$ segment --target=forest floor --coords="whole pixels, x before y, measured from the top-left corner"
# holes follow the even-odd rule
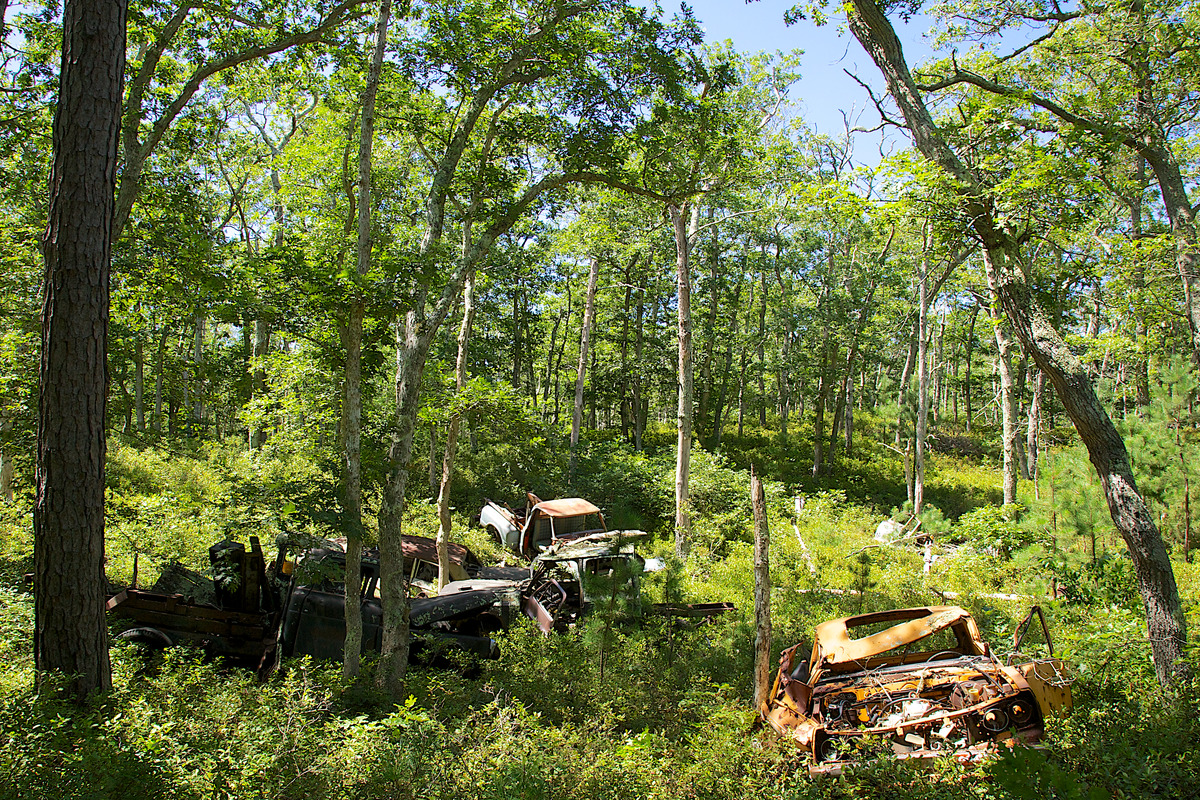
[[[1037,494],[1023,482],[1021,514],[996,507],[1000,471],[986,452],[936,456],[930,470],[930,508],[921,524],[947,546],[928,575],[916,549],[873,546],[872,531],[904,501],[903,471],[879,449],[838,461],[836,477],[816,486],[780,444],[766,435],[725,442],[726,457],[697,450],[694,461],[695,550],[685,567],[645,576],[645,594],[735,603],[738,611],[699,629],[681,632],[655,623],[619,628],[597,622],[546,639],[528,626],[500,635],[501,658],[470,672],[412,668],[406,704],[389,705],[372,689],[370,661],[362,681],[347,684],[334,664],[294,660],[267,681],[176,648],[149,660],[136,646],[116,645],[112,652],[114,688],[84,713],[33,687],[31,597],[20,577],[31,568],[30,497],[0,509],[0,798],[557,798],[1057,798],[1130,797],[1194,798],[1200,782],[1200,688],[1189,684],[1167,694],[1156,686],[1141,608],[1128,563],[1104,516],[1101,497],[1078,488],[1080,455],[1066,448],[1046,455]],[[947,760],[924,768],[884,759],[837,779],[810,780],[797,750],[756,726],[751,701],[753,579],[748,467],[752,461],[766,476],[772,538],[773,653],[798,642],[820,621],[863,611],[927,605],[949,590],[975,616],[988,642],[1005,644],[1032,602],[1046,609],[1056,650],[1076,673],[1074,712],[1050,723],[1045,750],[1020,750],[973,770]],[[209,544],[224,536],[253,531],[268,541],[278,530],[319,529],[333,486],[318,461],[292,453],[248,455],[217,446],[190,453],[116,444],[110,451],[108,565],[114,581],[128,581],[136,550],[142,576],[169,560],[202,569]],[[542,495],[577,493],[602,505],[612,527],[642,527],[656,534],[643,555],[669,555],[670,455],[666,434],[641,455],[605,436],[594,437],[580,464],[584,477],[571,488],[544,483]],[[500,555],[469,517],[489,483],[483,466],[490,455],[467,455],[454,535],[486,559]],[[1200,564],[1173,561],[1193,634],[1189,660],[1200,667]],[[437,522],[431,505],[411,501],[405,532],[433,535]],[[812,553],[815,573],[804,562],[796,530]],[[1047,593],[1052,580],[1061,590],[1056,600]],[[797,517],[795,495],[806,501]]]

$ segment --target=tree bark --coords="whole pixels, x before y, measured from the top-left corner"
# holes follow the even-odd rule
[[[740,301],[742,286],[740,277],[733,293],[731,305],[732,313],[731,329],[725,352],[725,360],[718,389],[716,401],[713,407],[710,446],[714,449],[720,448],[723,431],[723,419],[726,407],[729,377],[732,370],[734,349],[738,338],[739,318],[737,311]]]
[[[1038,491],[1038,471],[1042,410],[1045,382],[1045,374],[1038,370],[1036,376],[1028,413],[1026,436],[1026,448],[1029,478],[1033,483],[1036,499]]]
[[[714,347],[716,336],[717,318],[720,302],[719,281],[720,252],[717,226],[713,224],[716,208],[709,206],[707,220],[711,228],[710,246],[708,250],[709,272],[708,286],[710,294],[704,332],[704,348],[701,360],[699,396],[696,412],[696,418],[702,442],[710,421]]]
[[[645,291],[639,291],[636,312],[634,354],[635,365],[631,388],[633,420],[633,443],[635,452],[641,452],[645,420],[642,407],[643,358],[644,331]]]
[[[907,399],[909,395],[909,385],[918,354],[918,338],[920,331],[920,318],[913,321],[913,331],[909,339],[908,353],[902,371],[897,392],[897,402],[898,406],[897,419],[897,426],[894,443],[898,446],[905,437],[904,412]]]
[[[204,344],[207,330],[207,319],[202,310],[198,307],[195,313],[194,322],[192,356],[192,401],[190,411],[190,420],[192,424],[191,435],[197,437],[201,434],[205,421],[205,380],[206,376]]]
[[[1187,669],[1183,657],[1186,640],[1186,626],[1175,580],[1163,540],[1137,487],[1124,441],[1105,411],[1084,368],[1032,298],[1016,238],[999,224],[984,186],[955,155],[937,129],[907,67],[899,41],[890,22],[872,0],[852,0],[848,8],[848,26],[882,71],[890,92],[900,108],[919,151],[953,179],[962,208],[989,256],[985,261],[989,285],[1023,346],[1051,382],[1085,445],[1102,484],[1113,522],[1129,549],[1144,604],[1156,674],[1164,687],[1186,677]]]
[[[346,513],[345,620],[346,632],[343,651],[343,673],[348,679],[357,676],[360,666],[362,635],[361,557],[362,551],[361,416],[361,343],[366,304],[361,297],[352,304],[346,338],[345,403],[343,412]],[[361,126],[359,143],[356,270],[359,277],[365,276],[371,269],[371,176],[375,107],[391,11],[391,0],[380,0],[374,49],[361,103]]]
[[[965,349],[964,401],[965,409],[965,432],[969,435],[971,430],[972,418],[972,401],[971,389],[972,371],[971,366],[974,353],[974,331],[980,308],[979,303],[972,305]]]
[[[756,355],[758,367],[757,377],[759,408],[759,425],[765,429],[767,424],[767,398],[765,384],[766,365],[765,359],[766,321],[767,277],[765,267],[760,274],[760,296],[758,336],[756,344]]]
[[[928,258],[923,256],[918,263],[918,279],[917,370],[918,391],[913,472],[913,501],[914,513],[920,513],[924,497],[926,443],[929,409],[929,327],[928,313],[931,300],[929,283],[930,279]]]
[[[755,691],[755,708],[761,708],[769,700],[771,655],[771,611],[770,607],[771,587],[769,564],[769,532],[766,514],[765,496],[761,480],[752,467],[751,474],[751,489],[754,524],[754,565],[755,639],[754,683]]]
[[[42,244],[46,267],[43,294],[34,530],[35,665],[40,678],[54,672],[68,679],[67,692],[78,701],[112,686],[105,615],[104,514],[109,276],[113,227],[116,158],[125,61],[127,4],[122,0],[67,0],[63,12],[63,35],[59,95],[54,118],[48,225]]]
[[[145,404],[144,397],[145,391],[144,368],[144,351],[142,331],[134,331],[135,342],[134,351],[134,404],[136,420],[136,429],[140,434],[145,432]]]
[[[461,418],[460,413],[452,413],[448,424],[438,499],[439,528],[436,539],[438,562],[438,587],[439,591],[449,582],[450,562],[448,543],[451,530],[450,503],[450,487]],[[474,312],[474,293],[475,275],[473,270],[466,275],[463,290],[463,315],[458,335],[455,377],[456,392],[461,393],[466,383],[468,344]]]
[[[568,473],[568,485],[573,481],[577,464],[578,448],[582,423],[587,361],[589,354],[590,336],[595,314],[595,296],[598,279],[599,257],[593,256],[590,261],[588,281],[585,300],[585,308],[581,333],[579,358],[577,366],[574,407],[570,443],[570,455]]]
[[[993,306],[989,308],[993,323],[995,339],[997,346],[997,366],[1000,382],[1001,413],[1002,419],[1003,485],[1003,501],[1005,505],[1015,503],[1019,474],[1019,458],[1018,449],[1019,430],[1017,424],[1017,401],[1011,361],[1012,342],[1005,327],[1005,320],[1000,309]],[[984,255],[985,265],[989,262],[991,256],[985,251]],[[994,265],[987,268],[994,269]]]
[[[3,438],[11,432],[13,424],[10,418],[0,416],[0,499],[11,504],[14,500],[14,485],[15,470],[9,448],[4,444]]]
[[[261,316],[254,320],[254,333],[252,355],[253,359],[251,377],[252,386],[251,390],[253,398],[265,396],[267,387],[266,380],[266,371],[264,361],[269,350],[270,334],[270,323]],[[265,428],[253,423],[248,435],[248,443],[251,450],[258,450],[264,445],[267,437]]]
[[[690,552],[691,542],[691,521],[689,503],[690,452],[692,443],[693,388],[689,253],[696,224],[697,212],[687,200],[678,205],[670,204],[668,210],[673,229],[676,252],[678,368],[677,439],[677,456],[675,482],[675,553],[678,560],[685,561]]]

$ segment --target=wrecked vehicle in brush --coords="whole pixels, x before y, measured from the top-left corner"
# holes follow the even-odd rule
[[[568,541],[607,531],[603,515],[597,506],[581,498],[567,498],[543,501],[534,493],[527,493],[526,505],[521,512],[488,500],[479,514],[479,524],[487,529],[502,547],[528,560],[533,560],[541,551],[558,542]]]
[[[544,633],[564,630],[594,610],[602,609],[619,617],[637,617],[646,613],[677,618],[706,619],[733,609],[730,603],[644,604],[641,597],[641,575],[664,567],[660,559],[645,559],[635,552],[634,541],[649,535],[641,531],[603,531],[545,544],[527,569],[517,567],[481,569],[478,578],[450,583],[441,592],[442,597],[462,592],[495,591],[499,602],[506,592],[516,592],[520,597],[520,612],[535,622]],[[510,613],[496,615],[507,620],[513,618]]]
[[[188,644],[201,647],[207,654],[228,658],[266,672],[273,667],[277,655],[341,659],[345,634],[345,554],[334,540],[307,549],[296,563],[288,559],[283,541],[276,559],[268,566],[258,537],[250,536],[250,547],[226,539],[209,549],[212,578],[172,564],[148,591],[131,586],[114,593],[107,602],[108,615],[118,621],[118,638],[154,648]],[[455,650],[495,659],[499,650],[489,634],[504,626],[496,616],[521,598],[481,590],[454,597],[419,597],[411,600],[412,661],[438,663],[446,650]],[[369,550],[363,555],[361,587],[364,652],[379,651],[382,637],[382,611],[378,587],[378,555]],[[431,539],[407,535],[402,539],[406,577],[417,590],[426,586],[431,571],[436,580],[436,550]],[[464,579],[479,570],[479,563],[464,546],[450,544],[451,574]]]
[[[1070,681],[1061,662],[1054,658],[1044,617],[1037,606],[1016,630],[1012,655],[1002,661],[982,638],[975,620],[962,607],[934,606],[871,613],[825,622],[815,627],[813,644],[802,643],[782,652],[779,670],[767,700],[758,708],[761,719],[780,735],[792,740],[810,755],[809,774],[838,774],[872,749],[871,744],[898,757],[924,759],[949,755],[963,762],[975,763],[1002,743],[1035,743],[1041,738],[1046,717],[1071,707]],[[1035,615],[1040,618],[1050,657],[1023,661],[1017,654]]]

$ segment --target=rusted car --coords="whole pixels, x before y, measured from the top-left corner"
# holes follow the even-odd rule
[[[106,608],[110,616],[118,620],[119,638],[156,648],[185,644],[197,645],[212,655],[230,658],[266,672],[273,666],[277,650],[285,656],[310,655],[319,658],[340,659],[345,636],[344,597],[345,554],[336,540],[328,540],[321,546],[308,548],[298,563],[286,559],[286,544],[281,542],[278,556],[268,567],[258,537],[249,536],[250,547],[227,540],[210,548],[212,579],[176,565],[170,566],[148,592],[130,586],[109,597]],[[418,597],[411,604],[412,657],[418,661],[437,661],[443,649],[460,650],[495,659],[498,647],[489,634],[505,626],[501,616],[520,612],[520,596],[493,590],[467,593],[454,598]],[[380,650],[382,613],[378,590],[378,553],[367,550],[362,562],[363,651]],[[404,567],[411,587],[436,595],[436,550],[432,539],[406,535],[403,540]],[[480,569],[479,563],[465,546],[451,544],[451,576],[465,579]]]
[[[536,494],[528,493],[525,509],[519,512],[488,500],[479,515],[480,524],[490,530],[501,546],[531,561],[543,550],[556,542],[567,541],[607,531],[601,510],[590,502],[581,498],[565,498],[543,502]]]
[[[1070,682],[1060,661],[1054,658],[1044,617],[1036,606],[1017,630],[1012,655],[1003,662],[983,639],[970,613],[956,606],[932,606],[870,613],[826,622],[815,627],[813,644],[803,643],[783,651],[773,689],[759,710],[762,720],[782,736],[793,740],[810,755],[810,774],[839,774],[844,767],[870,755],[872,746],[901,758],[930,758],[949,754],[961,761],[976,762],[1002,742],[1035,743],[1042,735],[1046,716],[1071,708]],[[1050,657],[1023,661],[1016,655],[1036,613],[1041,619]]]

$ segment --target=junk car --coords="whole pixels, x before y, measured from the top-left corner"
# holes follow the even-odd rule
[[[479,515],[480,524],[489,530],[503,547],[530,561],[540,552],[556,542],[567,541],[607,531],[604,518],[599,508],[583,498],[571,498],[543,501],[535,494],[527,493],[527,502],[523,511],[518,512],[488,500]]]
[[[761,719],[781,736],[792,740],[810,755],[809,774],[837,774],[860,758],[861,746],[873,742],[900,758],[928,758],[949,755],[966,762],[976,762],[1002,742],[1035,743],[1042,735],[1046,717],[1071,707],[1070,681],[1061,662],[1054,658],[1044,617],[1037,606],[1018,628],[1011,656],[1003,662],[981,636],[977,624],[968,612],[956,606],[932,606],[870,613],[826,622],[815,627],[813,644],[801,643],[781,653],[779,670],[767,700],[758,708]],[[1050,657],[1021,661],[1018,652],[1035,614],[1040,617]]]
[[[277,649],[285,656],[310,655],[320,658],[341,658],[345,635],[344,592],[345,553],[333,542],[307,550],[298,563],[287,560],[283,545],[276,560],[267,568],[258,537],[250,536],[250,547],[227,540],[209,548],[214,579],[172,564],[149,591],[130,586],[113,594],[105,605],[110,616],[120,621],[118,637],[157,648],[185,644],[199,645],[208,653],[247,663],[264,673],[273,666]],[[452,598],[417,598],[411,601],[412,656],[416,660],[434,660],[444,648],[463,650],[493,659],[498,651],[489,633],[503,626],[497,615],[521,599],[513,593],[486,590]],[[380,650],[382,613],[378,592],[378,556],[368,550],[362,561],[363,651]],[[403,545],[406,575],[420,589],[431,568],[436,579],[436,552],[432,539],[405,535]],[[466,547],[451,545],[452,575],[463,578],[478,570],[478,563]]]

